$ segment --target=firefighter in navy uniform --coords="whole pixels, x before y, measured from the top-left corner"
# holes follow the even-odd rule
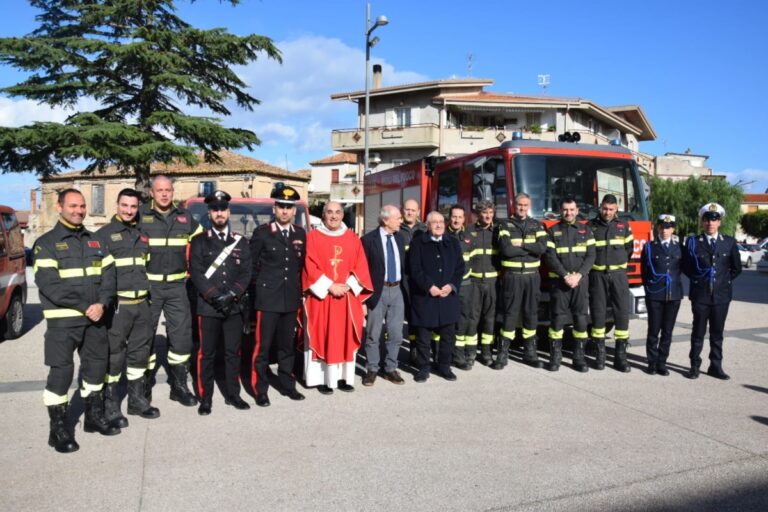
[[[35,259],[34,274],[47,327],[44,337],[44,358],[49,370],[43,398],[50,417],[50,430],[48,444],[61,453],[73,452],[79,449],[73,433],[67,428],[68,392],[74,376],[73,352],[79,352],[82,382],[80,393],[85,403],[84,431],[111,435],[120,434],[120,428],[110,425],[104,416],[102,391],[107,370],[108,345],[104,314],[114,301],[115,285],[113,259],[108,250],[95,235],[82,226],[86,211],[84,197],[77,189],[67,189],[59,193],[56,207],[61,217],[56,225],[36,241],[33,251]]]
[[[187,382],[190,355],[193,348],[191,308],[186,288],[187,268],[187,247],[192,237],[202,232],[202,228],[183,207],[173,200],[173,183],[168,177],[160,175],[153,178],[150,192],[153,200],[140,208],[139,225],[142,232],[148,236],[149,254],[146,270],[150,286],[152,321],[152,333],[156,333],[161,313],[165,314],[168,349],[167,358],[170,370],[169,381],[171,386],[170,399],[190,407],[198,404],[195,396],[190,392]],[[152,375],[155,364],[155,350],[152,346],[145,382],[145,393],[151,401]]]
[[[690,280],[689,297],[692,305],[693,319],[690,355],[691,367],[686,376],[691,379],[699,378],[700,357],[708,324],[710,339],[710,365],[707,372],[710,376],[723,380],[731,378],[722,369],[723,332],[732,294],[732,284],[742,269],[740,257],[735,239],[719,232],[721,221],[725,214],[724,208],[716,203],[708,203],[701,208],[699,212],[703,233],[688,237],[683,253],[682,263],[683,271]]]
[[[573,320],[573,333],[574,342],[573,361],[574,369],[581,372],[586,371],[586,364],[583,348],[587,335],[588,313],[588,275],[595,260],[595,241],[590,228],[577,221],[578,207],[574,197],[567,197],[561,200],[561,220],[549,228],[548,235],[546,259],[549,271],[550,285],[550,327],[548,332],[550,345],[550,362],[547,369],[558,372],[562,357],[562,342],[565,324],[570,313]]]
[[[627,272],[627,264],[633,252],[634,246],[634,237],[629,223],[617,218],[618,204],[617,198],[611,194],[606,194],[602,199],[599,215],[589,223],[595,239],[595,260],[589,278],[589,303],[592,323],[591,336],[597,350],[595,369],[602,370],[605,366],[605,344],[607,313],[607,306],[611,306],[613,312],[615,344],[614,368],[621,372],[629,372],[631,368],[627,360],[627,352],[629,337],[629,316],[630,296]]]
[[[501,330],[501,340],[496,360],[491,367],[498,370],[502,369],[507,365],[509,345],[514,338],[519,316],[522,316],[523,362],[535,368],[542,368],[542,363],[538,360],[536,336],[538,321],[538,306],[540,295],[540,273],[541,258],[547,251],[547,234],[543,225],[538,221],[527,216],[531,205],[530,195],[520,192],[515,198],[515,215],[498,231],[498,241],[503,276],[501,290],[502,296],[503,324]]]
[[[268,369],[271,348],[275,345],[277,353],[278,373],[282,394],[296,401],[306,398],[296,388],[295,378],[292,373],[296,354],[296,334],[298,313],[302,297],[301,273],[306,255],[306,232],[302,227],[291,223],[296,212],[295,203],[301,198],[294,188],[279,183],[273,190],[270,197],[275,200],[273,208],[275,220],[268,224],[263,224],[255,229],[249,245],[253,262],[254,306],[256,314],[255,346],[253,356],[251,382],[258,406],[265,407],[270,405],[269,394]]]
[[[224,349],[225,375],[225,403],[243,411],[251,408],[240,396],[240,354],[244,321],[248,305],[246,293],[251,279],[251,255],[246,238],[230,229],[229,222],[230,212],[229,207],[230,195],[218,189],[205,198],[212,227],[192,239],[190,250],[190,276],[197,294],[196,319],[198,323],[199,348],[196,380],[200,399],[198,414],[205,416],[211,413],[214,382],[214,367],[217,345],[222,342]]]
[[[680,245],[673,235],[676,224],[675,216],[668,214],[661,214],[657,221],[657,237],[652,241],[647,242],[644,246],[641,261],[641,272],[643,280],[648,316],[646,344],[647,366],[646,373],[668,376],[669,372],[665,364],[669,355],[672,334],[683,294],[681,271],[682,250]]]
[[[468,313],[471,307],[472,295],[472,290],[469,279],[471,269],[469,265],[471,249],[471,239],[466,235],[465,224],[465,208],[458,203],[450,207],[449,216],[449,223],[445,234],[455,237],[459,242],[465,264],[465,270],[459,292],[459,296],[461,307],[460,317],[457,323],[456,332],[456,341],[453,358],[453,363],[459,370],[471,370],[473,361],[468,362],[465,340],[469,326]],[[476,352],[476,342],[473,347]]]
[[[148,254],[148,238],[137,228],[137,218],[141,195],[136,190],[127,188],[119,192],[117,200],[117,213],[109,223],[97,231],[97,235],[114,259],[116,282],[116,303],[114,309],[109,310],[107,316],[109,347],[109,360],[105,391],[105,417],[113,424],[122,428],[128,427],[128,420],[121,414],[118,386],[125,366],[128,391],[128,414],[153,419],[160,416],[159,410],[151,405],[145,394],[145,373],[149,360],[152,337],[152,318],[149,303],[149,286],[145,267]]]
[[[468,327],[464,339],[467,356],[467,362],[471,367],[477,356],[477,346],[479,340],[481,349],[480,356],[480,363],[489,367],[493,362],[492,355],[496,308],[496,287],[499,264],[497,242],[497,226],[493,221],[496,205],[490,200],[481,200],[474,206],[478,217],[477,221],[466,229],[465,237],[470,240],[470,259],[464,265],[469,268],[471,295],[470,308],[467,314]]]

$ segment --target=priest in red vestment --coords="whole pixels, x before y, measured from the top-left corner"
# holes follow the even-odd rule
[[[330,202],[325,205],[323,212],[323,225],[308,233],[305,265],[302,276],[303,289],[306,295],[304,306],[306,328],[305,333],[304,374],[307,387],[316,386],[322,394],[331,394],[336,387],[343,391],[353,391],[356,353],[363,338],[364,301],[371,295],[373,288],[370,277],[366,257],[359,237],[346,227],[342,220],[344,212],[340,203]]]

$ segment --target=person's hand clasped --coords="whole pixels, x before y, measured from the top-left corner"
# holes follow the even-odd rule
[[[333,283],[329,288],[329,292],[333,297],[340,298],[344,296],[350,289],[348,285],[339,283]]]
[[[429,292],[431,296],[435,297],[442,296],[442,290],[436,286],[434,285],[430,287]]]
[[[104,307],[101,303],[97,303],[89,306],[85,313],[86,317],[93,322],[98,322],[103,315],[104,311]]]

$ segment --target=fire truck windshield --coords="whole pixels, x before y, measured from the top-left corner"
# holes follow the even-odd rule
[[[601,199],[606,194],[612,194],[616,196],[619,208],[618,213],[619,217],[630,220],[647,220],[648,214],[642,194],[641,182],[636,167],[632,161],[621,159],[552,155],[530,155],[522,154],[514,157],[512,162],[515,193],[524,192],[530,195],[532,204],[530,215],[537,218],[552,219],[559,218],[560,200],[569,195],[575,199],[579,207],[580,217],[590,219],[597,216]]]

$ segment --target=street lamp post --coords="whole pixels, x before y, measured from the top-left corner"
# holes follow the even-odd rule
[[[377,27],[388,24],[388,20],[386,16],[382,15],[377,17],[372,26],[371,24],[370,3],[367,3],[366,14],[366,21],[365,34],[366,38],[365,45],[366,52],[365,63],[365,94],[364,117],[364,163],[362,171],[359,170],[358,185],[362,188],[365,174],[369,169],[369,125],[370,91],[369,84],[370,62],[370,49],[379,42],[378,36],[371,39],[371,35]],[[358,217],[362,219],[362,206],[359,204]]]

